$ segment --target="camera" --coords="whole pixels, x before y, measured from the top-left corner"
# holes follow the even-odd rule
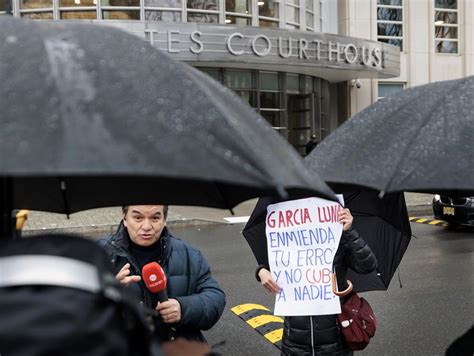
[[[355,79],[351,80],[351,86],[356,88],[359,89],[360,89],[362,85],[359,79]]]

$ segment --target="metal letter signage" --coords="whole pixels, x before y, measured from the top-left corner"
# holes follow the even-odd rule
[[[334,73],[339,69],[349,70],[354,76],[354,71],[363,72],[360,77],[389,78],[399,75],[400,67],[400,57],[398,47],[379,42],[331,34],[290,30],[203,24],[199,23],[164,23],[147,21],[143,23],[144,29],[141,35],[154,46],[167,52],[177,59],[191,62],[195,64],[208,62],[215,66],[217,62],[224,67],[238,64],[238,68],[255,68],[296,72],[313,75],[332,76],[338,80],[344,76]],[[139,35],[135,25],[130,31]],[[129,24],[125,22],[119,26],[127,28]],[[331,75],[328,71],[333,71]]]
[[[232,47],[231,42],[234,37],[239,37],[241,40],[244,36],[242,34],[237,32],[232,34],[228,37],[226,42],[227,48],[231,54],[238,56],[239,55],[243,54],[244,52],[243,50],[237,51],[235,51]]]
[[[190,36],[192,42],[198,45],[198,48],[190,47],[190,51],[195,54],[198,54],[202,52],[204,47],[203,48],[203,44],[199,39],[199,37],[203,34],[199,31],[193,31]]]
[[[263,35],[257,35],[252,39],[251,46],[253,52],[258,56],[263,57],[267,55],[270,51],[272,47],[271,41],[270,40],[267,36]],[[262,51],[259,51],[257,48],[256,43],[260,38],[264,40],[266,48]]]

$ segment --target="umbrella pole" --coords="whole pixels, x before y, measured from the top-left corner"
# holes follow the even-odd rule
[[[13,221],[12,217],[13,205],[13,191],[12,178],[8,177],[1,177],[0,180],[0,239],[5,239],[13,237]]]

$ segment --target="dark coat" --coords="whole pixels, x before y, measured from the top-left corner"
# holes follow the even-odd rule
[[[341,333],[337,322],[336,315],[322,315],[320,316],[293,316],[285,317],[282,345],[282,355],[289,356],[318,356],[333,355],[331,356],[343,355],[348,352],[345,348]],[[334,258],[334,267],[336,272],[339,290],[347,289],[346,276],[348,267],[350,267],[359,273],[363,274],[372,272],[377,266],[377,262],[375,257],[371,250],[355,229],[343,233],[337,252]]]
[[[305,147],[305,150],[307,156],[313,149],[317,147],[318,143],[317,141],[312,139],[313,140],[308,141]]]
[[[183,337],[193,340],[206,341],[200,330],[208,330],[218,321],[223,312],[225,305],[225,294],[220,288],[216,280],[211,276],[210,267],[201,252],[187,244],[183,241],[172,236],[165,228],[159,241],[162,249],[161,260],[157,261],[162,267],[167,277],[167,292],[168,298],[175,298],[181,305],[181,321],[176,324],[165,324],[159,319],[157,323],[158,333],[164,340],[170,332],[174,337]],[[136,259],[130,253],[128,231],[122,226],[108,240],[101,243],[108,253],[116,274],[128,262],[131,266],[131,275],[141,275]],[[138,283],[134,283],[129,286],[142,303],[153,309],[157,306],[152,304],[151,294],[142,281]]]

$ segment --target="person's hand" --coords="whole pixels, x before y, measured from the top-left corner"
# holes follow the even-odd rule
[[[167,301],[163,302],[159,302],[156,308],[160,314],[162,318],[165,323],[176,323],[180,321],[181,321],[181,307],[179,303],[176,299],[168,299]]]
[[[343,223],[343,229],[344,231],[348,231],[351,228],[353,220],[353,216],[351,214],[349,209],[345,208],[343,208],[343,209],[339,211],[338,220],[339,222]]]
[[[262,285],[270,292],[276,294],[280,292],[280,288],[274,280],[269,270],[265,269],[266,268],[261,268],[258,274],[259,277]]]
[[[128,286],[131,283],[135,283],[140,281],[141,277],[137,275],[130,275],[130,264],[128,263],[127,262],[117,274],[115,278],[121,283]]]

